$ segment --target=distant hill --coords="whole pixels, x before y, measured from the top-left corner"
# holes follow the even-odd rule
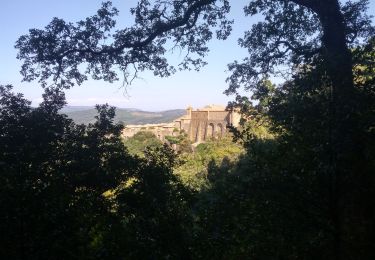
[[[186,114],[186,110],[182,109],[178,109],[156,112],[149,112],[136,109],[132,108],[116,108],[116,113],[115,122],[124,122],[125,125],[134,124],[141,124],[164,123],[171,122],[181,116]],[[67,106],[62,109],[61,113],[68,115],[68,117],[73,119],[76,123],[80,124],[84,124],[93,123],[97,114],[96,109],[92,107],[78,106]]]
[[[63,107],[60,111],[60,112],[65,114],[68,113],[72,112],[88,110],[93,109],[94,108],[90,106],[67,106]]]

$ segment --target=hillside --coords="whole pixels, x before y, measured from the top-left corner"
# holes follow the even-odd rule
[[[185,114],[187,112],[183,109],[178,109],[156,112],[149,112],[136,109],[132,108],[117,108],[116,113],[115,122],[123,122],[128,125],[129,124],[142,124],[161,123],[170,122]],[[86,124],[94,122],[94,118],[97,114],[95,108],[81,106],[77,107],[73,106],[67,106],[60,111],[67,115],[74,120],[77,124]]]

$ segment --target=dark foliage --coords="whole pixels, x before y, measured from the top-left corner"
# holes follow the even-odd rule
[[[253,120],[250,126],[244,125],[244,131],[235,131],[236,137],[244,143],[247,153],[237,165],[212,165],[209,170],[212,188],[203,193],[198,206],[200,210],[202,226],[207,228],[202,231],[201,238],[210,249],[206,251],[202,250],[204,258],[242,258],[249,257],[255,259],[333,259],[337,257],[336,238],[335,198],[333,186],[335,182],[331,167],[331,154],[330,132],[332,127],[330,114],[330,87],[320,60],[316,62],[313,69],[300,72],[290,81],[277,88],[265,81],[261,91],[255,93],[260,102],[254,107],[247,98],[238,98],[246,113]],[[342,246],[339,259],[373,259],[375,255],[371,245],[374,238],[375,188],[375,178],[373,169],[375,161],[373,118],[375,99],[373,88],[374,80],[372,76],[363,81],[362,73],[355,76],[356,95],[351,98],[359,104],[356,132],[359,140],[364,143],[359,169],[353,168],[340,185],[339,194]],[[368,67],[362,71],[373,71],[374,67],[365,61],[373,54],[374,46],[371,40],[365,47],[355,51],[358,64],[366,63]],[[262,125],[266,123],[275,138],[262,138],[254,134],[253,123]],[[365,49],[370,52],[364,53]]]
[[[144,159],[130,156],[122,142],[120,135],[123,125],[113,125],[115,110],[107,105],[97,106],[96,122],[87,126],[74,124],[71,120],[57,112],[65,105],[64,94],[58,90],[47,89],[42,103],[38,108],[32,109],[29,102],[20,95],[11,94],[11,86],[0,86],[0,203],[1,207],[0,228],[1,233],[0,256],[4,259],[89,259],[105,257],[121,256],[125,258],[136,258],[140,255],[154,257],[166,257],[170,254],[180,254],[186,239],[184,224],[188,222],[189,216],[185,211],[189,193],[171,173],[175,158],[174,152],[166,147],[154,150],[148,150]],[[167,239],[176,236],[172,243],[166,244]],[[153,246],[149,245],[149,241],[155,241]],[[150,246],[146,252],[146,245]]]

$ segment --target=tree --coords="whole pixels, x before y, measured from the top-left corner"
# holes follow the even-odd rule
[[[152,69],[156,75],[167,76],[174,72],[174,68],[170,67],[165,57],[165,45],[169,39],[192,54],[197,54],[198,58],[186,56],[182,64],[184,68],[191,65],[197,69],[204,64],[201,58],[209,49],[204,45],[212,38],[213,32],[217,27],[216,35],[218,39],[225,39],[231,31],[231,22],[224,17],[230,10],[229,0],[203,0],[153,1],[142,0],[130,11],[135,17],[135,26],[116,31],[113,35],[113,43],[103,44],[101,40],[109,38],[116,23],[114,17],[118,14],[118,10],[112,7],[110,2],[105,2],[95,15],[75,24],[55,18],[44,30],[34,29],[30,30],[30,34],[21,36],[15,45],[19,50],[18,58],[24,61],[21,72],[26,80],[33,80],[37,78],[45,85],[50,77],[68,87],[87,79],[86,74],[90,74],[96,79],[102,78],[109,81],[117,80],[117,76],[113,68],[117,66],[125,72],[132,66],[137,70]],[[293,54],[293,63],[300,63],[301,58],[310,58],[320,52],[324,53],[335,87],[340,88],[337,84],[347,85],[345,89],[352,88],[351,60],[347,42],[357,43],[358,37],[367,37],[373,32],[369,18],[363,13],[369,1],[349,2],[342,7],[337,0],[322,1],[314,0],[253,0],[245,8],[245,14],[251,15],[263,13],[266,21],[256,24],[240,43],[244,47],[249,48],[251,59],[244,60],[262,70],[255,74],[253,67],[239,67],[247,70],[240,74],[246,76],[245,84],[251,84],[249,80],[258,74],[272,73],[273,66],[284,62]],[[87,71],[81,72],[77,66],[82,63],[87,63]],[[348,78],[336,79],[334,75],[347,74]],[[260,58],[263,53],[264,58]]]
[[[147,253],[146,249],[154,250],[155,257],[162,258],[178,254],[187,247],[189,236],[187,228],[190,218],[188,211],[191,194],[171,172],[177,161],[174,152],[166,147],[161,147],[147,150],[144,158],[129,155],[121,136],[123,125],[113,123],[116,110],[107,105],[97,106],[98,113],[95,123],[87,125],[77,125],[58,111],[65,105],[65,95],[59,89],[47,89],[43,96],[44,100],[38,108],[31,108],[29,101],[25,100],[21,94],[13,94],[11,86],[0,86],[0,205],[1,209],[0,224],[0,257],[6,259],[62,259],[133,258]],[[172,236],[175,243],[166,243]]]
[[[175,145],[175,150],[176,150],[181,153],[188,153],[192,151],[192,143],[189,138],[187,134],[184,130],[179,131],[178,129],[174,129],[173,131],[173,135],[167,136],[165,136],[165,138],[171,146]],[[175,134],[177,133],[178,135]]]
[[[183,69],[192,67],[198,70],[205,62],[201,59],[208,51],[206,44],[212,37],[215,30],[217,39],[224,39],[230,34],[231,24],[225,16],[230,10],[229,0],[198,0],[154,1],[142,0],[130,11],[135,17],[135,26],[116,31],[110,44],[102,44],[102,40],[109,38],[116,24],[114,18],[118,12],[109,2],[104,3],[96,15],[74,24],[56,18],[43,30],[31,29],[29,35],[21,36],[15,45],[19,50],[18,58],[24,61],[21,72],[27,81],[37,79],[45,86],[50,78],[57,84],[68,87],[87,79],[87,74],[91,74],[94,79],[104,79],[111,82],[118,79],[115,66],[124,72],[125,81],[131,81],[131,69],[137,75],[138,71],[149,69],[159,76],[167,76],[174,72],[175,68],[169,65],[165,56],[167,43],[172,41],[174,45],[185,48],[190,55],[186,56],[181,64]],[[361,145],[355,140],[354,117],[356,107],[351,98],[355,93],[352,70],[353,66],[349,47],[359,43],[363,39],[367,40],[374,32],[370,19],[365,13],[367,1],[349,2],[341,6],[338,0],[321,1],[315,0],[252,0],[244,9],[246,15],[264,14],[265,21],[254,25],[240,41],[240,45],[248,49],[250,56],[241,63],[236,62],[228,66],[233,75],[228,79],[229,87],[226,93],[234,93],[241,85],[248,89],[255,89],[262,80],[272,74],[278,74],[277,68],[281,65],[290,65],[295,69],[301,69],[319,55],[324,59],[332,88],[331,112],[332,130],[332,166],[337,175],[343,175],[344,169],[354,164],[344,162],[354,158],[352,150],[361,151]],[[87,64],[86,70],[82,73],[79,64]]]
[[[138,132],[133,136],[125,140],[124,141],[125,146],[126,146],[130,153],[134,155],[143,156],[144,152],[147,147],[151,147],[155,148],[157,147],[161,147],[163,143],[151,132],[145,131],[141,131],[139,132]]]
[[[212,139],[200,144],[192,150],[180,150],[180,157],[184,163],[175,169],[175,173],[180,177],[184,184],[192,189],[199,191],[204,187],[207,186],[208,170],[210,164],[226,162],[234,164],[244,151],[243,147],[239,144],[234,142],[230,136],[225,136],[220,139]]]
[[[125,81],[131,80],[130,69],[134,69],[136,73],[148,69],[154,71],[154,75],[167,76],[174,72],[175,68],[171,67],[164,56],[166,52],[165,44],[172,36],[175,40],[175,44],[183,48],[187,48],[189,53],[203,56],[209,49],[204,45],[212,36],[211,27],[217,25],[218,20],[221,21],[216,35],[220,38],[226,38],[230,30],[230,23],[225,20],[224,13],[228,12],[230,6],[225,0],[221,6],[212,5],[213,0],[189,1],[156,1],[154,5],[147,1],[142,0],[131,12],[135,17],[135,26],[116,31],[113,35],[113,43],[109,45],[102,44],[102,40],[109,38],[116,23],[114,19],[118,12],[117,8],[112,8],[111,2],[105,2],[95,15],[74,24],[56,18],[43,30],[34,29],[30,30],[30,35],[21,36],[15,45],[19,50],[18,58],[24,60],[21,73],[26,81],[30,81],[39,78],[39,82],[46,86],[48,79],[52,77],[53,81],[65,87],[70,87],[87,79],[86,74],[91,74],[94,79],[103,79],[111,82],[118,79],[115,68],[121,69],[125,74]],[[197,69],[205,63],[201,58],[192,58],[187,55],[181,64],[182,68],[193,67]],[[83,73],[78,65],[87,62],[87,69]],[[204,23],[197,23],[203,11],[207,12],[204,16]],[[37,63],[41,65],[38,69]]]
[[[121,218],[120,234],[112,243],[118,246],[120,254],[114,258],[129,259],[175,259],[184,258],[189,259],[191,256],[192,225],[193,221],[191,207],[193,197],[191,191],[182,185],[178,177],[173,173],[173,169],[180,163],[174,151],[166,145],[159,147],[147,148],[138,168],[135,171],[134,179],[125,186],[120,188],[116,192],[116,200],[118,204],[118,214]]]
[[[200,225],[205,228],[200,230],[199,239],[205,245],[203,249],[198,242],[196,251],[206,258],[214,258],[295,259],[332,259],[337,257],[336,224],[332,215],[332,204],[331,175],[329,175],[330,159],[327,155],[331,149],[328,141],[330,136],[330,124],[329,111],[330,93],[324,63],[320,60],[311,71],[301,72],[292,80],[276,88],[265,81],[262,90],[255,93],[260,102],[253,106],[249,100],[241,100],[247,116],[251,116],[252,121],[244,123],[242,131],[238,130],[233,134],[244,143],[246,153],[235,166],[228,169],[225,165],[210,165],[208,176],[210,187],[202,192],[197,206]],[[341,208],[340,217],[343,224],[341,236],[343,245],[341,255],[342,259],[370,259],[374,258],[371,242],[375,233],[372,217],[374,210],[375,178],[372,171],[375,162],[374,133],[370,126],[374,120],[373,113],[375,96],[373,89],[374,83],[368,72],[374,70],[374,63],[369,61],[374,49],[372,40],[366,47],[355,50],[354,54],[356,67],[362,67],[360,74],[355,73],[355,87],[360,91],[353,99],[361,105],[358,110],[360,114],[357,134],[366,144],[363,148],[362,169],[365,169],[359,177],[356,171],[348,174],[341,188],[346,193],[341,196]]]
[[[102,194],[108,190],[116,188],[121,182],[129,178],[130,165],[136,164],[136,160],[129,156],[121,141],[120,134],[122,127],[118,125],[113,125],[114,109],[107,106],[97,106],[99,114],[95,123],[88,126],[76,125],[64,115],[57,113],[65,104],[65,95],[59,90],[48,88],[43,96],[44,100],[38,108],[30,108],[30,102],[24,99],[21,94],[16,95],[11,92],[12,86],[0,86],[0,149],[1,219],[1,244],[0,255],[4,258],[24,259],[29,258],[42,259],[51,258],[88,258],[98,254],[102,246],[95,241],[102,231],[108,229],[110,224],[103,220],[109,220],[111,204]]]

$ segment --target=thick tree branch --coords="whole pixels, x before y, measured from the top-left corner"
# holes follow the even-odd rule
[[[305,56],[310,57],[314,55],[319,53],[321,50],[321,48],[311,48],[313,49],[306,47],[299,47],[293,46],[290,42],[281,40],[279,40],[274,44],[278,45],[282,44],[286,46],[287,46],[288,49],[293,51],[296,55],[301,56]]]
[[[198,19],[201,8],[213,3],[217,0],[201,0],[196,2],[189,7],[181,18],[173,20],[167,23],[163,22],[158,22],[154,25],[153,32],[145,39],[140,41],[132,42],[128,43],[126,42],[117,47],[106,47],[99,51],[95,51],[89,48],[85,49],[81,49],[75,48],[68,50],[63,53],[59,55],[59,59],[61,59],[69,54],[79,52],[77,53],[84,54],[88,53],[95,55],[109,54],[120,53],[125,49],[130,48],[141,48],[149,44],[156,38],[164,33],[185,25],[187,25],[188,29],[192,28],[196,23]],[[194,15],[192,24],[188,24],[189,20],[193,14]]]
[[[299,5],[305,6],[306,7],[312,10],[316,11],[317,6],[318,8],[319,0],[289,0]],[[331,1],[329,0],[323,0],[326,1]]]

